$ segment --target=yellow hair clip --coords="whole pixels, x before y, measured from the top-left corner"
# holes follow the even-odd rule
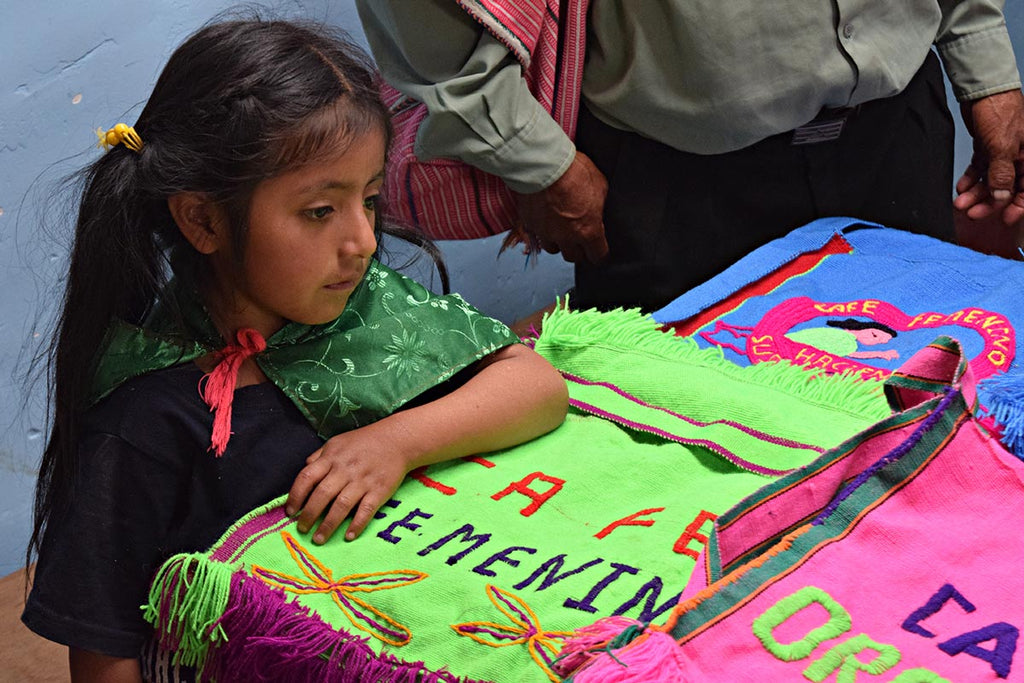
[[[136,152],[140,152],[143,146],[143,142],[133,127],[128,126],[123,123],[118,123],[112,128],[104,132],[102,128],[98,128],[96,132],[99,139],[98,147],[102,147],[107,151],[121,142],[128,148]]]

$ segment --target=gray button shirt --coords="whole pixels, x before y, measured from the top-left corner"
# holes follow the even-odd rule
[[[1021,83],[1002,12],[1003,0],[834,0],[830,2],[709,0],[591,0],[583,94],[588,109],[609,125],[649,137],[684,151],[702,154],[726,153],[805,124],[824,107],[848,107],[901,92],[935,44],[958,99],[968,100],[1021,87]],[[421,158],[454,157],[501,177],[514,191],[538,192],[560,176],[573,158],[574,146],[528,92],[518,63],[505,48],[451,0],[356,0],[366,35],[379,66],[391,85],[426,104],[430,113],[419,130],[416,152]]]

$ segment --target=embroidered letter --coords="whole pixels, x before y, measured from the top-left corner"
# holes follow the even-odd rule
[[[512,492],[516,492],[531,498],[533,502],[519,512],[524,516],[529,516],[538,510],[540,506],[560,491],[566,481],[554,477],[550,477],[540,472],[534,472],[518,482],[514,482],[501,491],[491,496],[493,500],[499,500]],[[529,489],[529,484],[538,479],[552,485],[547,491],[542,493]]]
[[[438,491],[445,495],[450,496],[457,493],[457,489],[443,484],[426,475],[427,466],[422,466],[411,471],[408,476],[412,479],[418,481],[425,486]]]
[[[641,516],[663,511],[664,507],[654,508],[645,509],[613,522],[607,526],[595,535],[596,538],[602,539],[612,532],[616,528],[620,526],[643,526],[648,527],[654,525],[654,520],[650,520],[636,519]]]
[[[998,349],[994,349],[988,353],[987,358],[993,366],[999,367],[1005,364],[1007,360],[1006,354]]]
[[[509,557],[513,552],[520,551],[526,552],[531,555],[537,552],[537,549],[521,546],[511,546],[493,555],[482,563],[473,568],[474,572],[484,576],[494,577],[497,573],[487,568],[493,563],[499,561],[503,562],[513,567],[517,567],[520,561]]]
[[[971,603],[958,591],[952,585],[947,583],[942,586],[924,605],[913,612],[902,622],[902,628],[912,633],[928,638],[936,637],[934,633],[920,626],[920,622],[940,611],[948,600],[953,599],[965,612],[970,613],[975,611],[975,606]]]
[[[708,536],[699,532],[704,522],[717,520],[717,515],[702,509],[695,518],[685,529],[683,533],[675,543],[673,549],[677,553],[684,554],[696,560],[699,556],[699,551],[694,549],[688,548],[690,542],[695,540],[704,546],[708,540]]]
[[[597,612],[597,608],[592,605],[593,601],[598,597],[601,592],[625,573],[632,574],[638,573],[638,569],[630,566],[612,562],[610,565],[613,569],[613,571],[596,584],[582,600],[568,599],[564,601],[563,605],[568,608],[572,608],[591,613]]]
[[[563,579],[581,572],[588,568],[604,561],[601,557],[586,563],[575,569],[569,570],[563,573],[558,573],[562,568],[566,555],[561,554],[547,560],[523,581],[513,586],[517,591],[526,588],[547,570],[547,574],[542,580],[536,591],[543,590]]]
[[[429,466],[421,466],[411,471],[408,476],[427,487],[438,491],[447,496],[455,495],[458,492],[456,488],[444,484],[428,476],[426,472]],[[470,462],[474,462],[488,468],[493,468],[495,463],[478,456],[468,456],[461,459]]]
[[[407,514],[404,518],[393,523],[387,528],[376,535],[379,537],[394,544],[396,544],[403,539],[392,534],[397,528],[402,527],[412,530],[420,529],[420,525],[412,522],[415,517],[420,517],[426,519],[430,518],[434,515],[423,512],[416,507],[414,510]]]
[[[454,565],[465,556],[480,546],[489,541],[491,534],[485,534],[473,535],[474,527],[470,524],[466,524],[455,531],[445,536],[417,553],[419,556],[424,556],[442,547],[457,536],[462,535],[462,542],[470,542],[473,544],[468,548],[447,558],[445,562],[449,565]]]
[[[891,683],[952,683],[952,682],[930,670],[923,668],[916,668],[903,671],[892,680]]]
[[[855,683],[858,670],[873,675],[877,675],[889,670],[898,664],[901,658],[901,652],[891,645],[878,643],[862,633],[832,647],[819,659],[806,668],[803,673],[805,677],[816,683],[820,683],[837,671],[836,683]],[[858,659],[856,655],[867,650],[871,650],[878,654],[871,660],[866,662]]]
[[[392,508],[396,508],[400,506],[400,501],[394,499],[390,499],[382,505],[374,515],[374,519],[381,519],[387,516],[387,513],[383,511],[384,507]]]
[[[655,606],[663,587],[661,578],[656,576],[642,586],[640,590],[629,600],[614,611],[613,615],[621,615],[633,608],[646,596],[643,608],[637,619],[642,622],[648,623],[653,621],[663,613],[677,604],[681,595],[681,591],[661,604]]]
[[[939,644],[939,649],[951,656],[964,653],[988,662],[998,677],[1007,678],[1010,672],[1019,634],[1018,629],[1012,625],[1004,622],[998,622],[977,630],[966,633]],[[989,640],[996,640],[995,647],[991,650],[981,648],[978,644]]]
[[[775,603],[753,621],[752,632],[761,642],[765,649],[779,659],[785,661],[793,661],[807,658],[820,643],[837,637],[849,631],[853,625],[849,613],[830,596],[818,587],[807,586]],[[824,608],[830,614],[827,623],[813,629],[799,640],[786,644],[779,642],[774,636],[773,631],[791,617],[801,610],[815,603]]]

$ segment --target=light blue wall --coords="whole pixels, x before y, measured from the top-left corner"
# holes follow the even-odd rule
[[[57,304],[57,283],[65,268],[67,222],[55,221],[49,233],[40,229],[39,214],[58,179],[96,157],[94,129],[133,120],[167,57],[182,38],[216,13],[234,4],[220,0],[143,0],[133,3],[98,0],[74,3],[53,0],[30,3],[0,3],[0,322],[0,576],[18,569],[27,539],[33,474],[43,442],[44,416],[39,388],[26,392],[23,376],[26,360],[38,352],[47,334],[47,324]],[[559,258],[542,254],[538,265],[529,268],[518,253],[496,257],[500,238],[479,242],[442,244],[456,289],[484,311],[510,322],[545,305],[570,286],[571,271]],[[331,21],[362,37],[352,0],[297,0],[276,5],[281,12]],[[1024,54],[1024,8],[1018,0],[1011,0],[1007,16],[1018,52]],[[970,142],[961,129],[955,168],[962,169],[970,155]]]
[[[59,296],[56,285],[66,265],[68,221],[52,221],[52,235],[39,230],[39,213],[60,178],[96,157],[94,129],[121,121],[133,122],[167,58],[184,37],[220,11],[238,4],[229,0],[142,0],[133,3],[104,0],[73,2],[42,0],[29,6],[11,1],[0,4],[0,311],[0,577],[19,568],[28,536],[34,470],[43,444],[44,418],[39,387],[26,393],[23,376],[27,360],[40,350]],[[471,243],[441,243],[454,288],[481,309],[509,323],[547,305],[571,286],[571,270],[557,257],[543,254],[535,266],[527,267],[521,254],[508,252],[499,259],[500,238]],[[363,38],[352,0],[294,0],[270,4],[278,13],[329,21]]]

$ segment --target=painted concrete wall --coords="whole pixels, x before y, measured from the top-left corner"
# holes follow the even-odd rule
[[[144,0],[132,3],[97,0],[75,3],[41,0],[30,9],[13,2],[0,3],[0,577],[19,568],[27,538],[34,471],[45,436],[41,386],[27,387],[24,377],[28,361],[40,350],[59,297],[58,283],[66,265],[69,222],[51,213],[45,229],[39,226],[60,178],[96,157],[94,130],[121,121],[133,121],[167,57],[184,36],[233,3],[221,0]],[[571,271],[559,258],[545,255],[531,268],[518,253],[496,257],[500,240],[442,243],[455,288],[482,309],[510,323],[547,304],[571,285]],[[352,0],[294,0],[274,5],[280,13],[331,21],[362,37]],[[1024,6],[1014,0],[1006,10],[1018,52],[1024,55]],[[961,129],[955,167],[962,169],[970,155],[970,143]]]
[[[229,0],[144,0],[132,3],[98,0],[76,3],[42,0],[29,11],[15,2],[0,3],[0,313],[0,577],[18,569],[27,542],[34,472],[45,437],[41,386],[26,388],[24,377],[27,362],[41,349],[59,298],[58,283],[66,265],[70,219],[60,220],[60,214],[40,215],[61,178],[97,156],[95,129],[122,121],[133,122],[167,58],[184,37],[219,12],[237,4]],[[571,269],[559,258],[545,254],[530,268],[521,254],[508,252],[499,258],[500,238],[473,243],[441,243],[454,288],[481,309],[509,323],[544,306],[571,287]],[[301,16],[340,25],[362,41],[362,33],[352,0],[270,0],[277,14]],[[424,266],[411,270],[425,280],[432,271]],[[45,231],[39,227],[41,218],[49,221]]]

